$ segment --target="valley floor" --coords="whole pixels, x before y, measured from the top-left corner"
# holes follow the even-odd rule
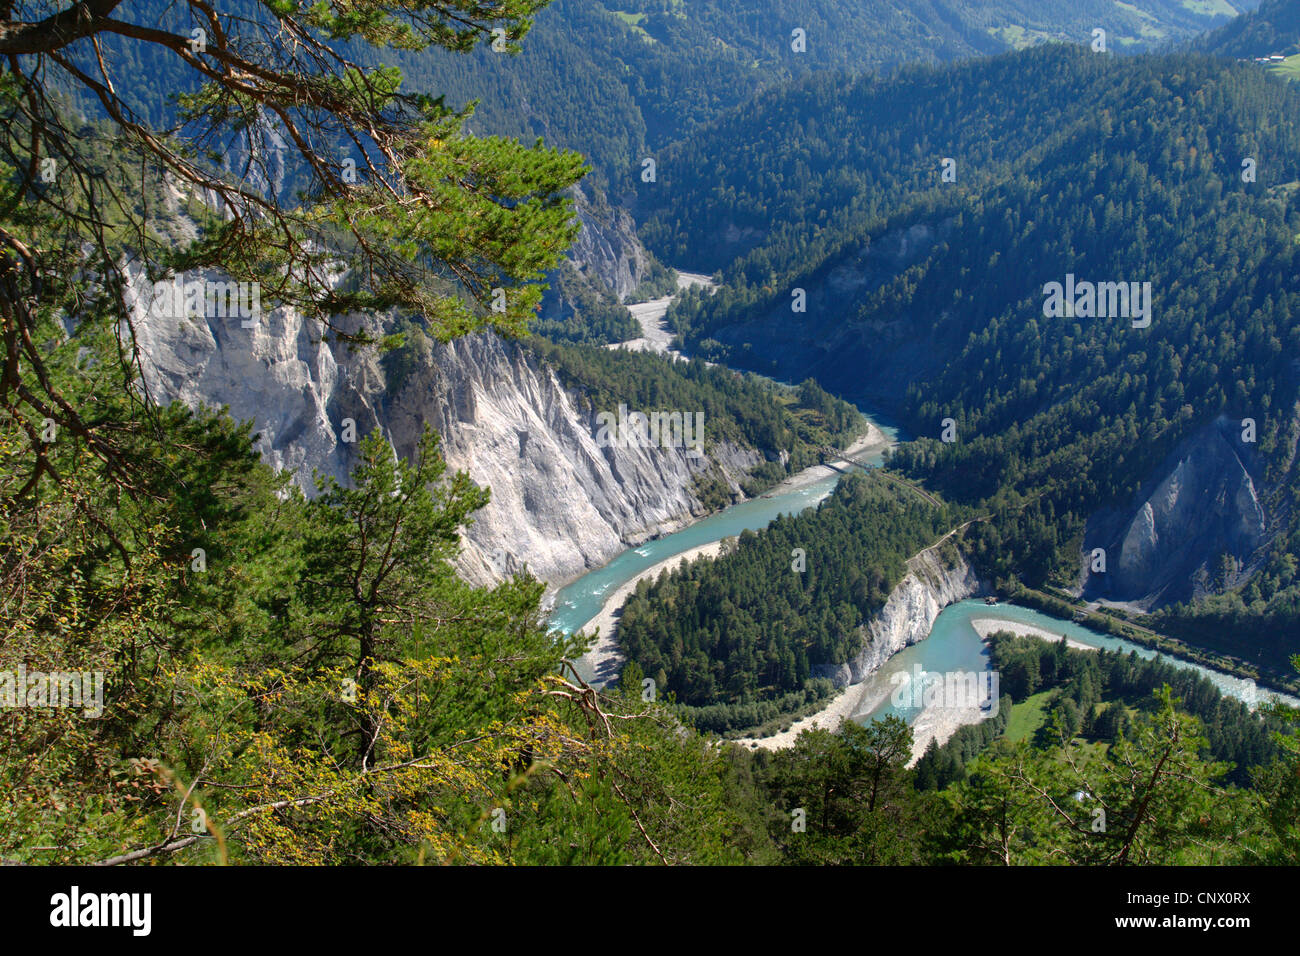
[[[642,328],[642,337],[606,346],[611,349],[626,349],[631,351],[670,352],[670,344],[675,334],[665,321],[666,314],[676,294],[647,302],[629,306],[629,310]],[[694,286],[712,289],[716,284],[707,276],[679,271],[677,282],[680,291]]]

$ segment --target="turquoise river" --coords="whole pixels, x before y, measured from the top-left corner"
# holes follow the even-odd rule
[[[1222,691],[1252,703],[1254,686],[1238,678],[1162,654],[1138,645],[1014,605],[986,606],[982,600],[966,600],[945,608],[939,615],[926,639],[897,653],[866,681],[855,719],[864,721],[896,713],[911,721],[916,711],[895,711],[889,699],[896,684],[890,681],[891,674],[919,667],[926,672],[981,671],[989,667],[987,648],[970,623],[978,619],[995,619],[1035,626],[1094,647],[1135,652],[1142,658],[1160,657],[1208,676]],[[761,530],[782,513],[796,513],[817,504],[830,494],[841,476],[834,475],[804,488],[749,500],[707,517],[678,532],[661,537],[624,552],[603,567],[586,574],[558,592],[550,619],[553,628],[570,634],[600,613],[606,595],[648,568],[687,550],[750,530]],[[872,420],[892,440],[898,440],[897,429]],[[1292,706],[1300,706],[1300,699],[1278,694]],[[1259,700],[1273,695],[1259,688]],[[879,465],[881,452],[868,462]]]

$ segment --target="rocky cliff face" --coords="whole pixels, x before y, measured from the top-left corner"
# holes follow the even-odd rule
[[[983,588],[973,568],[955,548],[943,545],[917,553],[908,563],[908,572],[890,594],[883,608],[866,626],[862,647],[851,660],[833,667],[818,668],[815,676],[829,678],[839,687],[862,682],[897,652],[926,638],[939,614],[945,607],[981,592]]]
[[[460,568],[469,580],[482,583],[501,578],[525,564],[539,578],[557,586],[601,564],[625,548],[684,525],[705,511],[693,492],[693,476],[717,463],[737,493],[736,479],[763,459],[760,452],[728,446],[709,449],[705,457],[692,459],[686,449],[597,447],[595,412],[579,406],[553,373],[524,348],[484,332],[440,347],[426,342],[390,391],[390,375],[377,357],[319,341],[319,327],[288,308],[268,311],[246,329],[238,318],[161,318],[149,310],[151,291],[137,278],[135,327],[144,360],[144,383],[153,401],[228,407],[234,419],[254,421],[260,455],[275,468],[288,470],[308,494],[314,492],[313,468],[343,482],[351,470],[356,447],[345,420],[353,420],[357,439],[379,427],[402,455],[411,453],[426,423],[440,434],[449,469],[466,471],[477,484],[491,486],[492,500],[467,531]]]
[[[1125,509],[1098,513],[1090,520],[1085,534],[1084,593],[1087,598],[1133,603],[1145,609],[1199,597],[1219,588],[1236,584],[1253,572],[1259,550],[1268,541],[1269,521],[1258,479],[1258,466],[1252,445],[1242,442],[1242,423],[1222,417],[1180,445]],[[1105,551],[1105,571],[1093,571],[1092,553],[1097,547]],[[1234,566],[1225,574],[1221,572],[1224,556],[1230,556]]]
[[[691,458],[686,449],[598,447],[595,437],[599,430],[594,409],[580,408],[549,368],[540,367],[531,354],[492,335],[478,335],[436,348],[398,394],[380,403],[382,422],[399,453],[408,455],[426,422],[445,437],[444,452],[450,465],[492,489],[492,500],[469,529],[463,569],[472,580],[486,580],[526,564],[537,577],[557,585],[602,564],[627,547],[683,526],[705,510],[693,493],[693,478],[716,461],[732,482],[763,460],[760,452],[720,445],[703,458]]]
[[[623,300],[645,279],[651,265],[651,257],[636,235],[636,227],[631,214],[621,208],[613,208],[600,194],[591,199],[581,188],[575,187],[575,207],[583,227],[569,256],[580,273],[595,274],[618,299]]]

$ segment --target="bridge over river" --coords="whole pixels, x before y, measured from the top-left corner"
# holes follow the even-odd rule
[[[823,457],[823,463],[833,467],[833,463],[837,461],[843,461],[869,472],[877,472],[885,478],[916,493],[932,505],[936,507],[943,507],[943,503],[938,499],[917,485],[888,470],[878,467],[878,458],[874,461],[856,458],[841,451],[822,445],[819,449]]]

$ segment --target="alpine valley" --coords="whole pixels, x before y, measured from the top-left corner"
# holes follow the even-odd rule
[[[1297,864],[1300,845],[1300,0],[922,0],[496,0],[406,0],[51,3],[0,19],[0,237],[4,291],[0,719],[13,744],[0,760],[0,861],[30,864]],[[102,719],[64,705],[59,674],[103,674]]]

